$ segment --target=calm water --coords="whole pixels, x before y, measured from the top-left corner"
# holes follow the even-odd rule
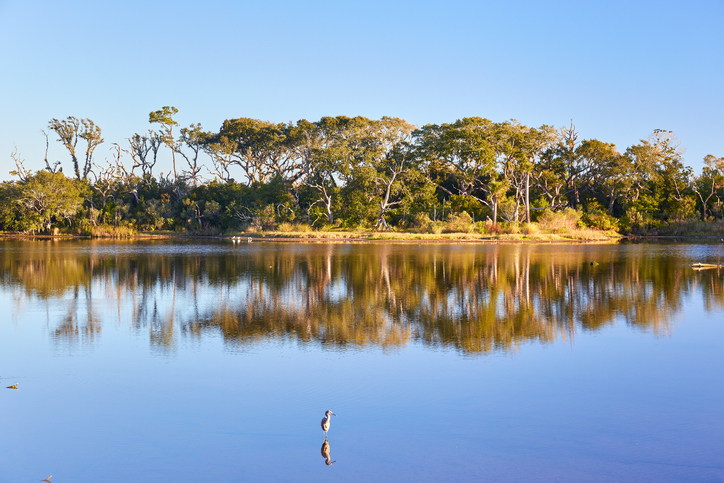
[[[0,298],[5,316],[0,320],[0,482],[36,482],[52,474],[52,482],[221,481],[724,481],[724,270],[692,271],[691,263],[724,261],[724,244],[547,245],[285,244],[281,243],[34,241],[0,243]],[[330,467],[324,463],[320,422],[327,408],[335,412],[329,434]],[[18,391],[4,388],[18,382]]]

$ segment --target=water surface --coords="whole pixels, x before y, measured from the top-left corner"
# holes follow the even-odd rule
[[[96,481],[481,481],[613,481],[722,481],[724,477],[724,271],[692,271],[691,262],[720,262],[724,246],[711,244],[543,245],[291,244],[287,243],[39,241],[0,244],[0,300],[6,313],[0,324],[1,482],[38,481],[52,474],[54,483]],[[321,419],[328,408],[336,413],[329,434],[330,467],[322,457]],[[3,387],[18,383],[18,391]]]

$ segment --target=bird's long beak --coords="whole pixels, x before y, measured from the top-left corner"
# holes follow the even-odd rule
[[[331,414],[336,416],[336,414],[335,413],[331,413]]]

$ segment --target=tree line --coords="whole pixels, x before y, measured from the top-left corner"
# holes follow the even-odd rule
[[[658,130],[621,152],[614,144],[594,139],[580,140],[574,124],[558,129],[552,126],[529,127],[514,120],[495,122],[477,116],[419,128],[400,118],[324,117],[317,121],[277,123],[248,118],[226,119],[217,132],[205,131],[199,123],[179,129],[176,108],[168,105],[149,114],[149,122],[155,129],[133,135],[121,143],[111,143],[109,155],[100,162],[97,148],[105,142],[100,128],[91,119],[52,119],[44,131],[46,151],[43,170],[30,171],[16,150],[12,155],[15,180],[0,183],[0,226],[1,230],[37,233],[64,230],[80,233],[99,233],[106,229],[189,231],[208,234],[228,233],[245,229],[270,230],[284,223],[298,226],[422,230],[440,220],[463,216],[482,230],[534,222],[546,212],[575,210],[590,227],[645,233],[666,223],[690,220],[714,221],[724,216],[724,157],[706,156],[700,175],[684,164],[682,146],[672,131]],[[70,164],[49,160],[48,155],[51,135],[67,150]],[[167,173],[156,169],[159,158],[171,156],[171,168]]]

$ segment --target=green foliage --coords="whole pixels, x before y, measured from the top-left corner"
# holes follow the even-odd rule
[[[17,197],[14,201],[18,208],[16,222],[17,228],[23,231],[38,232],[50,232],[53,226],[70,226],[75,216],[80,210],[87,192],[87,188],[84,184],[66,177],[61,173],[52,173],[46,170],[42,170],[18,183]]]
[[[149,114],[149,122],[159,125],[159,131],[129,137],[130,150],[114,144],[114,157],[106,167],[90,166],[94,148],[103,141],[99,128],[88,119],[52,119],[49,126],[72,156],[75,179],[67,178],[46,160],[46,170],[32,174],[14,154],[19,181],[0,183],[0,226],[5,230],[51,232],[57,229],[106,236],[134,231],[174,230],[202,234],[307,227],[319,229],[409,229],[431,233],[523,231],[529,235],[538,229],[527,216],[543,230],[566,233],[582,226],[644,233],[690,225],[693,216],[712,222],[724,216],[724,159],[709,155],[700,177],[685,165],[675,135],[661,129],[619,154],[615,145],[594,139],[579,141],[574,126],[557,130],[549,126],[532,128],[512,120],[497,123],[480,117],[463,118],[451,123],[415,127],[400,118],[324,117],[315,122],[277,123],[242,117],[224,121],[218,132],[204,132],[197,123],[181,130],[178,140],[174,135],[176,107],[166,106]],[[174,173],[153,177],[152,170],[160,147],[165,144],[174,160]],[[176,173],[176,153],[186,160],[187,167]],[[213,174],[214,181],[203,181],[204,168]],[[214,167],[198,162],[207,155]],[[239,182],[233,178],[233,169],[241,173]],[[80,148],[85,146],[85,165]]]
[[[460,196],[461,195],[452,195],[450,198],[450,205],[453,211],[459,213],[465,213],[477,220],[483,219],[483,213],[490,212],[478,200],[473,198]]]
[[[612,216],[604,210],[602,208],[598,202],[594,201],[589,203],[585,212],[581,216],[581,220],[586,226],[603,230],[616,230],[619,226],[619,220]]]
[[[648,213],[638,211],[636,208],[629,208],[619,222],[621,229],[625,232],[639,235],[654,234],[658,234],[657,229],[660,223],[659,220],[655,219]]]

